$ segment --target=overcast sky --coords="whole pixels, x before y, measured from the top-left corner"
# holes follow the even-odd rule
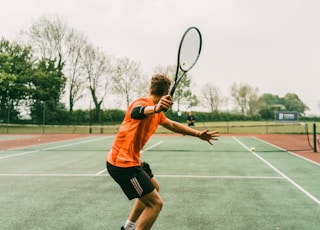
[[[154,67],[159,66],[175,65],[178,46],[182,34],[190,26],[197,26],[201,31],[203,38],[203,49],[198,63],[191,71],[192,78],[197,89],[209,82],[220,88],[223,95],[229,97],[229,89],[234,82],[245,83],[259,88],[259,94],[270,93],[282,97],[287,93],[295,93],[312,109],[307,113],[320,115],[320,0],[315,0],[139,0],[1,0],[0,27],[0,36],[13,41],[18,32],[29,26],[40,17],[50,13],[63,17],[70,26],[87,35],[88,39],[95,45],[104,48],[107,54],[113,55],[119,58],[127,57],[140,63],[144,72],[151,75]]]

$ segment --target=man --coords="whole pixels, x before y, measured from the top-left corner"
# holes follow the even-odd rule
[[[167,119],[162,111],[167,111],[173,103],[169,94],[168,96],[171,81],[166,75],[160,74],[152,76],[149,97],[141,98],[134,101],[130,104],[115,140],[107,156],[107,169],[112,178],[118,183],[129,200],[137,198],[134,204],[128,219],[125,224],[121,229],[126,230],[134,229],[139,230],[150,229],[158,216],[162,207],[163,202],[158,192],[159,188],[159,184],[154,177],[148,163],[140,163],[140,151],[149,139],[151,135],[155,132],[159,124],[168,129],[175,132],[187,135],[195,136],[212,144],[210,140],[218,140],[219,132],[209,132],[207,129],[201,132],[171,120]]]
[[[190,110],[188,117],[187,116],[187,121],[189,128],[191,126],[195,126],[195,118]]]

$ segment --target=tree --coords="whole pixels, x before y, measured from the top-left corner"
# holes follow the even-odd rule
[[[141,91],[145,91],[147,83],[145,78],[140,68],[140,64],[134,61],[132,61],[128,58],[121,58],[123,59],[118,59],[115,65],[115,69],[112,74],[113,86],[113,92],[121,96],[125,96],[126,106],[129,106],[130,102],[135,98],[141,95]]]
[[[282,98],[277,95],[267,94],[263,94],[259,99],[259,113],[263,118],[268,119],[273,117],[275,112],[278,111],[294,111],[299,112],[300,115],[305,113],[305,111],[309,109],[309,107],[303,103],[297,95],[293,93],[288,93],[283,97]]]
[[[9,41],[3,38],[0,42],[0,109],[0,120],[6,120],[7,114],[11,112],[12,115],[18,115],[18,109],[21,104],[21,100],[30,97],[30,88],[29,86],[30,78],[32,75],[33,67],[32,56],[30,47],[26,47],[15,42],[10,43]]]
[[[250,116],[254,116],[258,114],[259,108],[259,103],[258,98],[259,100],[258,92],[258,88],[254,88],[253,90],[249,92],[248,109],[247,115],[248,114]]]
[[[68,57],[66,62],[65,60],[65,67],[64,71],[67,78],[67,82],[66,89],[68,96],[69,110],[72,114],[75,103],[80,100],[84,96],[83,92],[86,86],[86,79],[83,73],[84,69],[82,65],[85,54],[84,54],[87,42],[85,36],[81,33],[77,32],[75,29],[71,29],[66,39],[67,55]]]
[[[18,115],[20,108],[26,105],[30,107],[33,113],[38,104],[43,102],[52,103],[52,110],[54,110],[59,102],[65,83],[65,79],[60,68],[56,66],[56,60],[47,60],[35,61],[32,54],[32,49],[14,42],[12,43],[3,39],[0,43],[0,80],[2,84],[0,84],[1,104],[1,113],[6,111],[5,107],[9,110],[11,117],[15,118],[11,115]],[[35,113],[31,115],[35,117]]]
[[[68,27],[67,23],[58,16],[54,17],[47,16],[43,16],[33,23],[30,28],[22,32],[23,37],[26,37],[27,43],[32,46],[36,57],[40,60],[57,60],[57,66],[60,67],[65,62],[66,58],[65,54],[66,52],[64,42],[67,36],[68,31]]]
[[[203,103],[204,107],[207,108],[209,107],[211,112],[218,112],[220,106],[223,101],[223,99],[219,90],[219,88],[209,83],[202,87],[202,91]]]
[[[102,50],[98,48],[94,48],[91,44],[87,44],[84,51],[83,61],[83,65],[84,71],[88,84],[87,86],[90,92],[93,102],[95,106],[96,116],[100,116],[101,106],[107,94],[107,89],[110,84],[111,78],[113,72],[113,68],[111,64],[111,57],[106,57]]]
[[[268,93],[261,95],[259,99],[258,98],[259,108],[259,112],[258,112],[261,116],[262,118],[267,119],[273,118],[274,116],[275,111],[284,110],[285,110],[285,106],[282,104],[281,99],[278,95],[275,95]]]
[[[23,41],[25,40],[33,49],[38,60],[55,60],[57,68],[67,77],[66,92],[69,98],[69,111],[72,112],[75,104],[82,96],[82,92],[84,88],[84,80],[81,73],[82,69],[79,64],[80,59],[83,48],[86,43],[86,39],[83,34],[77,32],[76,30],[69,27],[65,20],[58,16],[43,16],[31,25],[31,27],[21,33]]]
[[[237,104],[240,108],[243,115],[248,115],[252,116],[256,114],[258,111],[258,87],[254,88],[247,84],[242,83],[238,85],[239,84],[235,83],[231,86],[231,95],[234,99]]]
[[[199,104],[199,102],[195,94],[192,93],[190,85],[191,85],[191,78],[186,74],[181,80],[178,85],[178,86],[175,91],[174,98],[173,96],[173,100],[177,105],[177,110],[180,111],[180,107],[183,106],[187,109],[189,109]]]
[[[14,99],[10,95],[12,92],[12,86],[13,84],[16,80],[16,76],[11,73],[10,67],[12,63],[11,64],[11,59],[9,55],[7,54],[0,53],[0,122],[6,120],[8,114],[10,109],[9,107],[10,107],[12,103],[10,102]]]
[[[301,101],[299,97],[296,94],[292,93],[288,93],[284,96],[283,101],[283,103],[288,111],[295,111],[299,112],[300,115],[305,113],[306,110],[309,110],[309,107]]]
[[[60,121],[59,113],[61,109],[65,109],[60,104],[60,98],[65,85],[66,80],[64,76],[56,65],[57,64],[55,60],[41,60],[36,66],[31,79],[32,98],[31,110],[32,112],[31,116],[32,116],[34,120],[40,122],[43,118],[44,105],[45,107],[48,122],[49,121],[56,122]]]

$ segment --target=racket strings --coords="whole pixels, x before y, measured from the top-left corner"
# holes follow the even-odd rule
[[[183,71],[187,71],[191,69],[193,67],[197,60],[200,54],[201,48],[201,36],[197,30],[195,29],[190,29],[185,35],[182,41],[180,48],[180,55],[179,57],[180,67]]]

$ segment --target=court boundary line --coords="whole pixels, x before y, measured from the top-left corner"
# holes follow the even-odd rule
[[[7,174],[0,174],[0,177],[94,177],[97,175],[93,174],[84,174],[78,173],[80,174],[70,173],[71,174],[65,173],[61,174],[57,173],[56,174],[40,173],[36,174],[24,173],[26,174],[20,173],[11,173]]]
[[[282,177],[262,176],[235,176],[231,175],[225,176],[221,175],[221,176],[200,175],[155,175],[156,177],[163,178],[191,178],[208,179],[286,179]]]
[[[291,151],[289,151],[281,147],[274,144],[268,142],[257,137],[254,136],[252,137],[258,140],[271,146],[283,151],[287,152],[292,155],[296,157],[300,158],[304,160],[314,164],[318,166],[320,166],[320,163],[314,161],[302,156]]]
[[[152,145],[145,149],[144,149],[139,153],[142,153],[147,151],[165,142],[162,140],[160,141],[159,141],[156,143]]]
[[[233,136],[232,138],[242,146],[254,155],[263,162],[280,175],[282,176],[289,182],[293,185],[299,190],[312,200],[319,205],[320,205],[320,200],[318,199],[293,180],[270,163],[258,154],[255,152],[251,151],[249,147],[235,137]]]
[[[146,152],[147,151],[163,143],[165,141],[161,140],[163,141],[159,141],[156,143],[141,151],[140,153]],[[104,169],[100,171],[95,174],[96,176],[97,174],[97,176],[102,174],[102,173],[106,172],[106,169]]]
[[[155,175],[155,177],[160,178],[171,178],[176,179],[174,178],[203,179],[254,179],[273,180],[282,180],[286,179],[284,177],[274,176],[243,176],[223,175],[219,176],[205,175],[170,175],[158,174],[160,175]],[[72,173],[61,173],[63,174],[57,173],[24,173],[26,174],[20,173],[10,173],[6,174],[2,173],[0,177],[109,177],[111,176],[107,174],[101,175],[103,174],[96,175],[98,174],[88,174],[78,173],[80,174]]]
[[[9,158],[16,157],[33,153],[36,153],[42,151],[46,151],[60,148],[80,144],[96,141],[104,139],[108,139],[112,137],[108,136],[106,137],[100,137],[92,139],[87,140],[83,140],[78,142],[66,144],[56,146],[43,149],[40,149],[29,151],[13,154],[2,156],[0,156],[0,160]],[[59,142],[54,142],[57,143]],[[49,144],[51,143],[46,143]]]

